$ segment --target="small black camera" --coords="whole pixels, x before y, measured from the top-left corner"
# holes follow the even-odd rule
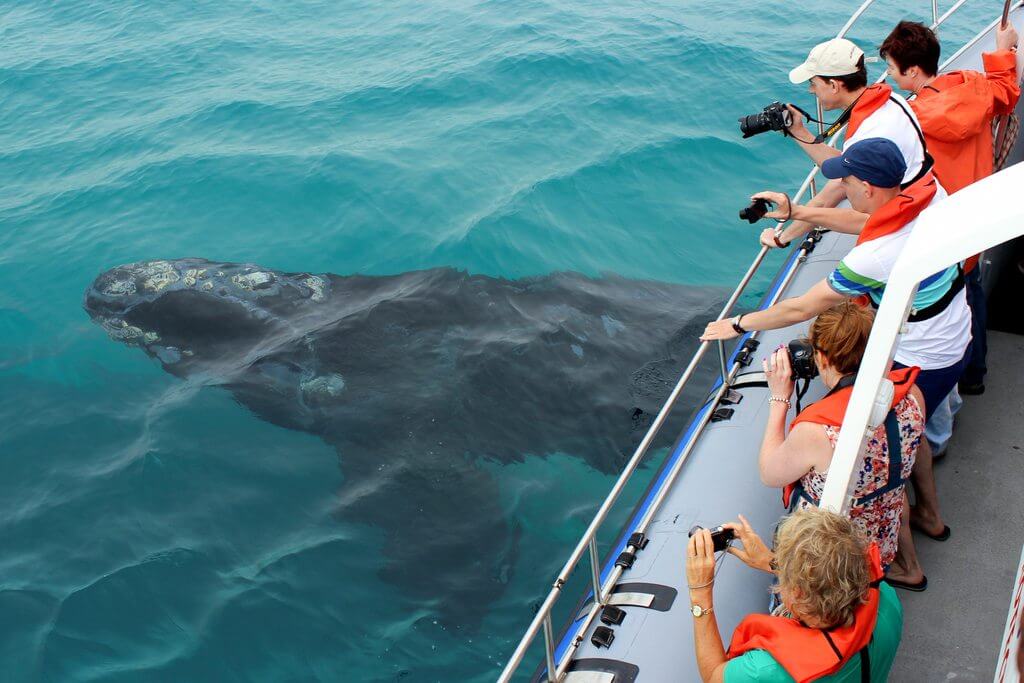
[[[739,118],[740,129],[744,139],[769,131],[782,131],[792,125],[793,119],[791,113],[783,103],[776,101],[767,106],[759,113]]]
[[[728,545],[735,537],[735,533],[733,529],[726,528],[722,526],[718,526],[710,529],[713,546],[713,551],[718,552],[725,550]],[[692,537],[695,533],[704,527],[697,525],[689,529],[688,536]]]
[[[814,350],[809,341],[802,339],[796,339],[789,342],[788,347],[792,371],[792,379],[797,380],[804,379],[809,380],[818,376],[818,369],[814,360]]]
[[[762,198],[758,198],[753,200],[750,205],[739,212],[739,218],[753,224],[762,219],[772,205],[772,202]]]

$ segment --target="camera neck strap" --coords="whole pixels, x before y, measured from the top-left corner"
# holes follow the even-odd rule
[[[852,387],[855,383],[857,374],[856,372],[851,374],[845,375],[840,378],[835,386],[827,393],[825,397],[830,396],[848,387]]]
[[[808,121],[821,124],[827,126],[824,131],[816,136],[811,144],[821,144],[837,133],[849,120],[853,110],[860,98],[857,99],[846,108],[834,122],[829,124],[812,116],[806,111],[800,107],[794,104],[790,105],[804,116]],[[786,135],[791,135],[787,129],[785,129]]]

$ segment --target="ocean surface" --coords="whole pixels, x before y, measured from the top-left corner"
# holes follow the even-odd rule
[[[380,460],[378,483],[397,503],[421,495],[423,517],[434,511],[430,484],[405,492],[386,467],[398,458],[415,473],[417,436],[382,402],[367,402],[365,418],[379,427],[357,452],[253,410],[217,381],[176,378],[140,350],[113,341],[83,310],[83,293],[101,272],[132,261],[194,257],[302,273],[387,276],[438,267],[515,282],[570,270],[590,278],[667,283],[695,293],[684,325],[662,331],[679,343],[661,371],[678,373],[696,344],[693,328],[731,289],[757,251],[756,230],[735,216],[756,189],[795,190],[809,165],[793,144],[771,133],[743,142],[735,121],[778,98],[813,106],[803,87],[789,85],[786,72],[843,23],[856,4],[831,0],[801,6],[779,0],[756,3],[497,0],[485,2],[229,2],[190,4],[127,0],[0,3],[0,679],[15,681],[492,681],[611,484],[629,449],[551,448],[501,457],[469,440],[451,458],[486,484],[501,519],[483,519],[471,505],[453,519],[460,498],[441,486],[446,512],[429,533],[457,540],[459,551],[419,567],[392,514],[349,516],[355,458]],[[545,381],[559,380],[510,357],[500,384],[460,389],[458,400],[471,405],[521,380],[543,402]],[[930,2],[911,12],[884,1],[851,34],[870,54],[898,18],[926,19]],[[452,434],[467,434],[437,391],[446,377],[421,373],[416,401]],[[994,14],[970,3],[941,33],[948,55]],[[417,346],[384,336],[368,358],[391,368]],[[749,307],[762,295],[782,257],[772,254],[743,301]],[[549,418],[587,435],[590,415],[561,412]],[[663,445],[624,496],[634,500],[657,465]],[[619,509],[602,543],[608,545],[629,508]],[[467,582],[488,587],[468,600],[458,588]],[[507,332],[495,324],[473,334],[501,339]],[[592,372],[579,390],[603,392]],[[428,304],[441,294],[417,290]],[[680,406],[677,426],[693,404]]]

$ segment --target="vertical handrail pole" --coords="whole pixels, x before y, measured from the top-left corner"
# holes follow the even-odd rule
[[[589,545],[590,558],[594,596],[595,603],[602,605],[604,604],[602,593],[602,588],[600,574],[600,562],[596,539],[596,536],[591,538]]]
[[[932,10],[933,26],[937,27],[938,23],[939,16],[938,5],[938,0],[932,0]]]
[[[545,640],[545,653],[547,672],[547,682],[554,683],[557,681],[557,673],[554,655],[554,641],[552,624],[550,611],[548,612],[544,620],[543,628]]]
[[[721,381],[726,384],[728,376],[728,371],[726,357],[723,340],[718,340],[717,344],[718,348],[721,374]]]

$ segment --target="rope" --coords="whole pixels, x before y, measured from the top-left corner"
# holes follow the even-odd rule
[[[1020,130],[1020,120],[1015,112],[1007,116],[1001,116],[993,120],[993,170],[998,171],[1002,169],[1008,160],[1010,153],[1017,141]]]

